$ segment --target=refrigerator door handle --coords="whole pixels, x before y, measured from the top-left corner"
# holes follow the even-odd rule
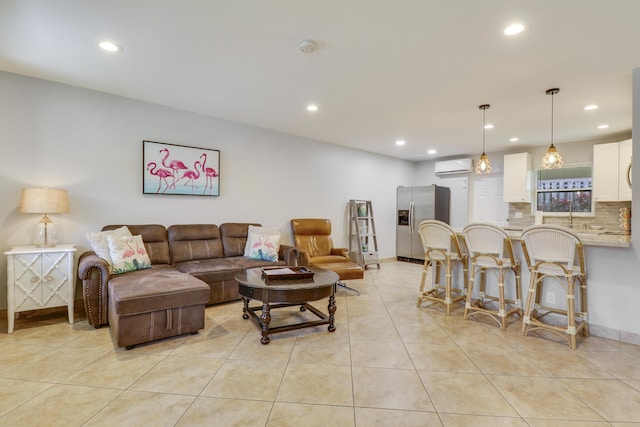
[[[412,201],[410,202],[409,213],[409,217],[410,233],[413,234],[414,232],[413,215],[414,217],[414,201]]]

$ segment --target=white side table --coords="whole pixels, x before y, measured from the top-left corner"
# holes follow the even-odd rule
[[[8,327],[8,333],[13,333],[15,318],[15,313],[32,310],[54,307],[67,306],[69,323],[74,323],[74,307],[75,285],[74,275],[75,259],[74,254],[76,250],[74,245],[58,245],[50,248],[41,248],[34,246],[26,246],[16,247],[6,252],[8,279],[7,283]]]

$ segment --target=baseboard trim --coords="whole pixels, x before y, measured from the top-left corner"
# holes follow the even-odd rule
[[[67,313],[67,306],[59,306],[61,307],[56,307],[40,309],[36,310],[29,310],[18,313],[19,316],[25,316],[27,317],[37,315],[47,315],[60,312],[61,313]],[[84,306],[84,299],[76,299],[74,302],[74,318],[80,317],[84,318],[85,313]],[[7,320],[8,311],[5,307],[0,310],[0,320]]]

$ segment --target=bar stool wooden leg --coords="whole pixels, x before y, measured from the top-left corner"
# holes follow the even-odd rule
[[[463,269],[463,283],[467,283],[469,279],[468,262],[468,258],[464,257],[466,258],[462,258],[460,262],[462,263]],[[463,286],[462,288],[464,293],[464,291],[465,287]]]
[[[504,271],[501,266],[498,270],[498,274],[499,304],[499,309],[498,316],[500,319],[501,330],[506,330],[506,305],[505,301],[504,280]]]
[[[472,297],[475,278],[476,266],[474,262],[471,268],[471,272],[469,277],[467,289],[467,294],[465,302],[465,308],[463,317],[466,321],[469,317],[469,313],[471,308]]]
[[[586,276],[580,276],[580,295],[581,311],[583,319],[585,324],[582,330],[584,337],[589,336],[588,316],[587,307],[587,297],[586,280]]]
[[[542,297],[543,291],[542,293],[544,282],[544,278],[540,273],[536,273],[537,286],[536,288],[535,295],[535,299],[534,310],[541,305]]]
[[[572,275],[566,275],[567,287],[567,293],[566,297],[567,311],[567,334],[570,334],[569,346],[572,350],[576,348],[576,332],[575,311],[575,307],[574,280]]]
[[[529,327],[530,321],[530,317],[533,310],[533,306],[536,295],[536,289],[538,285],[538,273],[532,273],[528,290],[527,300],[524,314],[523,318],[522,331],[522,335],[526,335]]]
[[[515,266],[511,266],[515,276],[516,292],[516,299],[515,301],[518,308],[518,314],[522,320],[523,312],[523,305],[524,303],[522,299],[521,283],[520,268],[520,264]]]
[[[420,294],[417,300],[417,305],[419,308],[420,304],[424,301],[424,290],[427,274],[428,269],[431,264],[430,260],[426,259],[425,260],[423,265],[423,269],[421,277],[420,286],[419,290]]]
[[[445,295],[446,316],[449,316],[451,312],[452,300],[451,296],[452,284],[452,264],[450,260],[447,260],[446,271]]]
[[[479,302],[478,302],[480,307],[483,308],[485,303],[484,301],[486,293],[486,271],[487,271],[486,267],[480,267],[480,276],[479,297]]]

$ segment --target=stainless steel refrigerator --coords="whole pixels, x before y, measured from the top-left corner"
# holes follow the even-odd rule
[[[415,259],[424,260],[424,251],[418,231],[419,222],[430,219],[437,219],[448,224],[450,216],[450,188],[441,186],[431,185],[429,186],[405,187],[398,187],[397,192],[396,255],[399,259]]]

